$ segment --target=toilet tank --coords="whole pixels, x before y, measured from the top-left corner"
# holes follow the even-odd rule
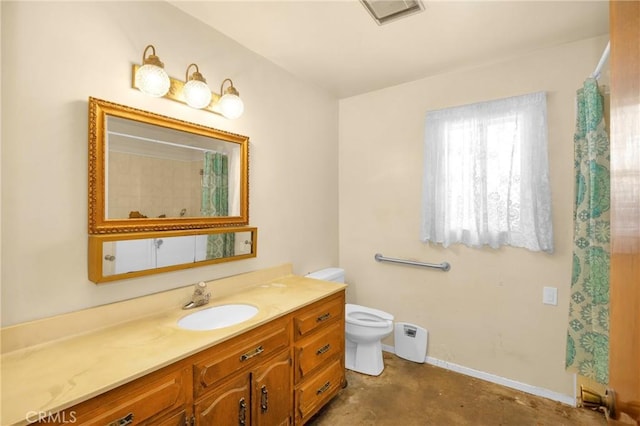
[[[306,275],[306,277],[328,281],[344,283],[344,276],[345,272],[344,269],[335,267],[330,267],[313,272]]]

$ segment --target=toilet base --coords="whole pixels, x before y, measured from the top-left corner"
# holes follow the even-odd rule
[[[345,352],[345,367],[350,370],[364,374],[374,376],[380,375],[384,369],[381,343],[379,340],[371,343],[358,343],[352,342],[346,339]]]

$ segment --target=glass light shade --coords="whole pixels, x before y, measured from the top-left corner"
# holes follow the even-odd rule
[[[169,91],[170,85],[170,79],[164,69],[155,65],[149,64],[145,64],[137,70],[135,79],[136,85],[139,89],[141,91],[147,95],[154,97],[162,97]]]
[[[219,107],[221,112],[223,116],[229,119],[233,119],[237,118],[241,116],[244,110],[244,105],[242,101],[239,96],[232,94],[226,93],[219,101]]]
[[[200,109],[208,106],[211,101],[212,94],[211,91],[206,83],[200,80],[192,79],[185,84],[183,88],[183,93],[186,101],[189,106]]]

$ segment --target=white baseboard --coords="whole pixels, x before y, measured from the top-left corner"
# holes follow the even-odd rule
[[[425,362],[432,365],[476,378],[514,389],[527,393],[563,403],[575,407],[577,406],[576,397],[563,394],[539,387],[516,381],[478,370],[441,360],[432,357],[426,356]],[[382,350],[395,354],[395,347],[382,344]]]

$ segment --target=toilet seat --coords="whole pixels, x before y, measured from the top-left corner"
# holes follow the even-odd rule
[[[363,306],[352,304],[346,304],[346,313],[345,318],[346,322],[356,325],[359,325],[364,327],[381,328],[389,327],[394,318],[391,314],[380,310]]]

